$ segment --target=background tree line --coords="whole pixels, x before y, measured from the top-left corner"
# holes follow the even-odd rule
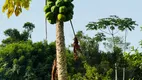
[[[142,78],[142,52],[139,52],[139,50],[132,47],[131,50],[130,50],[126,52],[127,46],[128,48],[130,44],[126,39],[126,35],[122,36],[116,36],[117,33],[122,32],[124,33],[129,30],[130,31],[134,30],[135,26],[137,26],[136,22],[134,21],[130,18],[120,18],[117,16],[109,16],[111,17],[99,19],[97,22],[90,22],[86,25],[87,29],[87,30],[91,30],[98,31],[98,33],[94,34],[94,37],[90,37],[86,35],[82,31],[78,31],[76,35],[80,44],[81,52],[77,52],[79,57],[76,61],[73,56],[74,54],[72,50],[66,46],[67,63],[68,79],[71,80],[114,80],[116,75],[115,70],[115,63],[117,66],[117,78],[118,80],[122,80],[124,76],[122,75],[123,73],[123,68],[125,68],[125,80],[141,80]],[[35,25],[29,22],[26,22],[23,27],[25,30],[22,32],[20,32],[16,29],[7,29],[4,33],[7,37],[8,38],[4,39],[0,45],[0,79],[3,80],[50,80],[53,61],[55,58],[56,50],[55,46],[55,42],[52,42],[48,44],[47,41],[35,42],[34,44],[31,39],[32,35],[31,35],[33,30],[35,27]],[[100,50],[100,44],[101,44],[103,43],[106,50]],[[72,43],[71,46],[69,47],[72,47]],[[107,36],[110,35],[109,37]]]

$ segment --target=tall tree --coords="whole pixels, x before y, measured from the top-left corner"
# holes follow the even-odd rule
[[[31,39],[31,33],[32,35],[33,28],[35,28],[34,24],[29,22],[26,22],[23,27],[24,28],[26,29],[21,33],[16,29],[11,29],[11,28],[4,31],[4,34],[9,38],[4,39],[2,42],[5,44],[16,42],[21,41],[27,41],[30,37]]]
[[[44,10],[46,14],[46,18],[50,24],[55,24],[56,22],[56,53],[57,65],[58,79],[61,80],[67,80],[67,65],[66,61],[65,48],[64,33],[64,22],[67,21],[71,20],[73,16],[73,7],[74,7],[72,3],[72,0],[56,0],[54,1],[47,1],[47,5],[44,8]]]
[[[33,32],[33,28],[35,28],[35,25],[33,23],[27,22],[23,25],[23,28],[25,28],[25,31],[22,33],[28,33],[27,37],[30,37],[31,39],[31,33]]]
[[[112,36],[113,46],[112,44],[113,50],[113,52],[115,56],[114,57],[116,56],[115,50],[116,46],[115,39],[114,40],[115,36],[113,36],[117,33],[119,32],[117,31],[123,31],[127,29],[131,31],[134,30],[135,26],[137,25],[135,21],[134,21],[130,18],[119,18],[119,17],[115,15],[112,15],[108,18],[103,18],[98,20],[100,21],[94,22],[89,22],[86,27],[89,29],[87,30],[100,30],[105,33]],[[115,76],[116,74],[115,79],[116,80],[117,80],[117,62],[115,62]],[[104,29],[108,29],[108,32],[104,31]]]

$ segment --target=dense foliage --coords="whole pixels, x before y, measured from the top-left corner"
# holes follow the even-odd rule
[[[33,43],[30,39],[31,30],[33,30],[33,24],[31,24],[28,22],[24,24],[24,26],[25,30],[20,35],[20,32],[16,29],[9,29],[5,31],[5,35],[9,36],[8,37],[7,39],[3,40],[3,42],[0,47],[0,79],[16,80],[45,80],[50,79],[51,72],[52,68],[52,61],[54,60],[56,52],[55,49],[55,42],[53,42],[49,44],[47,44],[47,41]]]

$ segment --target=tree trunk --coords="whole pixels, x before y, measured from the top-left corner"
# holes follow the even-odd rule
[[[117,63],[115,63],[115,80],[117,80]]]
[[[123,80],[125,80],[125,66],[123,69]]]
[[[59,80],[67,80],[67,67],[66,58],[65,49],[64,34],[64,26],[63,22],[57,20],[56,25],[56,51],[57,65],[58,79]]]

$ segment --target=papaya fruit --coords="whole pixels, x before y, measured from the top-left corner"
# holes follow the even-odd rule
[[[65,3],[70,2],[72,1],[70,0],[64,0]]]
[[[66,16],[63,14],[58,14],[57,19],[61,21],[62,21],[66,20]]]
[[[62,0],[56,0],[55,5],[59,7],[64,5],[64,1]]]
[[[53,1],[47,1],[47,6],[51,8],[51,7],[55,5]]]
[[[51,8],[51,12],[54,12],[52,13],[58,14],[59,10],[59,7],[55,6],[52,6]]]
[[[48,6],[45,6],[44,9],[45,14],[46,13],[51,11],[49,10],[52,9]]]
[[[67,8],[65,6],[61,6],[60,8],[59,6],[59,13],[66,13],[67,12]]]
[[[71,20],[73,18],[73,14],[70,13],[64,16],[66,16],[66,19],[64,20],[65,22]]]
[[[51,12],[49,12],[45,14],[47,20],[52,20],[50,19],[54,18],[54,14]]]
[[[67,8],[67,12],[69,12],[69,13],[73,11],[74,7],[75,6],[71,3],[65,8]]]
[[[50,20],[47,21],[51,24],[55,24],[56,23],[56,19],[54,18]]]
[[[73,0],[64,0],[64,2],[68,2],[71,3]]]

